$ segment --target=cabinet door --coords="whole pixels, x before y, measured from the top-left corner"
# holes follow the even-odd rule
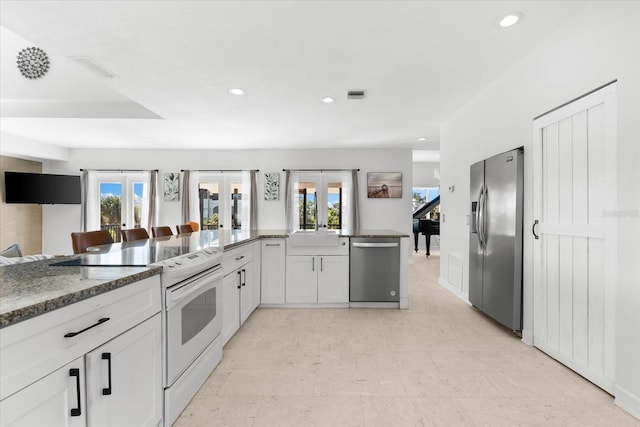
[[[253,262],[250,262],[241,268],[241,280],[240,303],[240,325],[244,324],[245,321],[253,311],[253,289],[254,285],[253,274]]]
[[[241,283],[241,270],[235,270],[223,278],[223,318],[222,341],[222,345],[224,346],[240,327],[240,307],[239,298]]]
[[[283,239],[269,239],[261,242],[261,303],[268,304],[285,304],[285,245]]]
[[[161,318],[158,314],[85,355],[87,398],[87,421],[89,426],[156,426],[162,422],[163,404],[163,393],[161,363]]]
[[[288,256],[286,264],[286,303],[317,303],[317,283],[318,257],[312,256]]]
[[[261,251],[261,242],[255,242],[253,245],[253,251],[252,274],[252,311],[256,309],[260,305],[261,299],[261,271],[260,271],[262,262]]]
[[[86,413],[84,381],[84,367],[83,358],[81,357],[48,375],[27,387],[0,402],[0,425],[16,427],[21,426],[27,427],[40,426],[63,426],[78,427],[86,425]]]
[[[318,303],[347,303],[349,300],[349,256],[319,256],[320,262],[318,277]]]

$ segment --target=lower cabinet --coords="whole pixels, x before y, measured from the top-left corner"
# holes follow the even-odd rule
[[[287,256],[286,267],[286,303],[349,303],[349,256],[301,255],[299,256]]]
[[[260,274],[261,296],[261,303],[266,304],[285,304],[285,243],[284,239],[265,239],[261,241],[261,267]]]
[[[225,252],[225,260],[223,264],[229,260],[234,269],[226,274],[223,279],[223,317],[222,344],[224,346],[246,320],[259,303],[259,284],[256,280],[256,276],[254,270],[254,245],[260,243],[253,243],[240,248]]]
[[[163,402],[162,397],[161,346],[161,319],[159,313],[151,318],[55,371],[0,402],[0,425],[25,426],[57,426],[156,426],[162,423]]]

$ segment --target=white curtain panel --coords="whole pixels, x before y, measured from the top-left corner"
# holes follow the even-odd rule
[[[285,203],[287,226],[288,231],[298,230],[300,227],[300,221],[298,211],[298,198],[299,188],[300,172],[292,171],[287,170],[285,173],[286,179],[286,189],[285,187],[286,198]]]
[[[199,222],[201,213],[200,212],[199,189],[200,175],[202,174],[198,171],[189,171],[187,191],[180,196],[184,198],[183,200],[182,223],[185,224],[191,221]],[[187,202],[186,209],[184,203],[185,198]]]
[[[87,232],[87,207],[88,206],[87,202],[89,183],[88,184],[89,177],[88,179],[89,170],[82,170],[81,183],[82,187],[81,198],[82,207],[81,212],[81,230]]]
[[[85,218],[84,231],[92,231],[100,229],[100,192],[98,182],[98,173],[95,171],[87,171],[87,191],[85,201],[84,211],[86,212]]]
[[[151,233],[151,228],[156,225],[158,208],[157,193],[158,170],[154,170],[149,172],[149,185],[147,186],[148,190],[147,219],[147,229],[150,235]]]
[[[351,209],[351,231],[358,231],[360,228],[359,201],[359,195],[358,172],[357,168],[351,171],[351,193],[350,197]]]
[[[254,231],[258,229],[258,187],[257,182],[258,170],[251,170],[251,188],[250,217],[251,231]]]

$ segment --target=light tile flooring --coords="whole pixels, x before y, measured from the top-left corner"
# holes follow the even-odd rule
[[[450,294],[438,284],[439,257],[437,252],[427,259],[422,252],[414,255],[414,264],[409,266],[410,309],[257,309],[225,347],[223,360],[177,421],[176,426],[522,426],[640,426],[640,422],[615,406],[612,397],[536,349],[525,345],[514,335]]]

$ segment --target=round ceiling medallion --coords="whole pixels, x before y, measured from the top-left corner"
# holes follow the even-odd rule
[[[42,49],[35,47],[28,47],[19,52],[17,59],[17,66],[23,76],[29,79],[36,79],[41,77],[49,70],[49,60],[46,54]]]

